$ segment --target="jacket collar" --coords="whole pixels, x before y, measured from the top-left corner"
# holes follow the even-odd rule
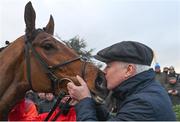
[[[122,84],[121,84],[113,90],[113,96],[117,98],[124,99],[128,96],[139,91],[151,83],[155,76],[155,73],[153,69],[148,69],[150,70],[145,71],[134,76],[122,82]]]

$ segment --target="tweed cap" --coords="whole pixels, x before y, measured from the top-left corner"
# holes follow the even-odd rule
[[[153,59],[153,52],[151,48],[141,43],[133,41],[124,41],[120,42],[108,47],[101,50],[94,56],[96,59],[106,63],[114,61],[120,61],[124,62],[137,64],[148,65],[150,66]]]

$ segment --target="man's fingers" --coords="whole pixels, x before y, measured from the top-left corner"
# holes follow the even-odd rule
[[[68,90],[73,89],[76,87],[74,84],[75,83],[69,82],[67,85]]]
[[[76,77],[81,85],[86,85],[86,83],[78,74]]]

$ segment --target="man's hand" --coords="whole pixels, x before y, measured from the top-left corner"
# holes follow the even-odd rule
[[[70,82],[67,84],[67,87],[69,94],[71,97],[72,98],[78,101],[79,101],[87,97],[91,97],[91,95],[86,83],[80,76],[76,76],[77,79],[81,85],[82,86],[76,86],[74,83]]]
[[[179,93],[178,92],[177,90],[173,90],[171,94],[175,96]]]

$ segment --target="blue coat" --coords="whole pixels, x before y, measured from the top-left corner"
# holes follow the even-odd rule
[[[176,119],[175,115],[172,109],[172,104],[167,93],[163,87],[157,82],[155,80],[155,74],[152,68],[150,70],[142,72],[142,73],[136,75],[125,81],[119,86],[113,90],[113,94],[116,98],[118,102],[118,111],[116,115],[115,116],[111,116],[103,106],[96,105],[96,104],[92,98],[86,98],[82,100],[75,106],[77,114],[77,120],[80,121],[93,121],[100,120],[117,121],[121,121],[125,120],[132,121],[130,120],[136,121],[140,120],[147,121],[162,121],[166,120],[171,121],[175,121]]]

